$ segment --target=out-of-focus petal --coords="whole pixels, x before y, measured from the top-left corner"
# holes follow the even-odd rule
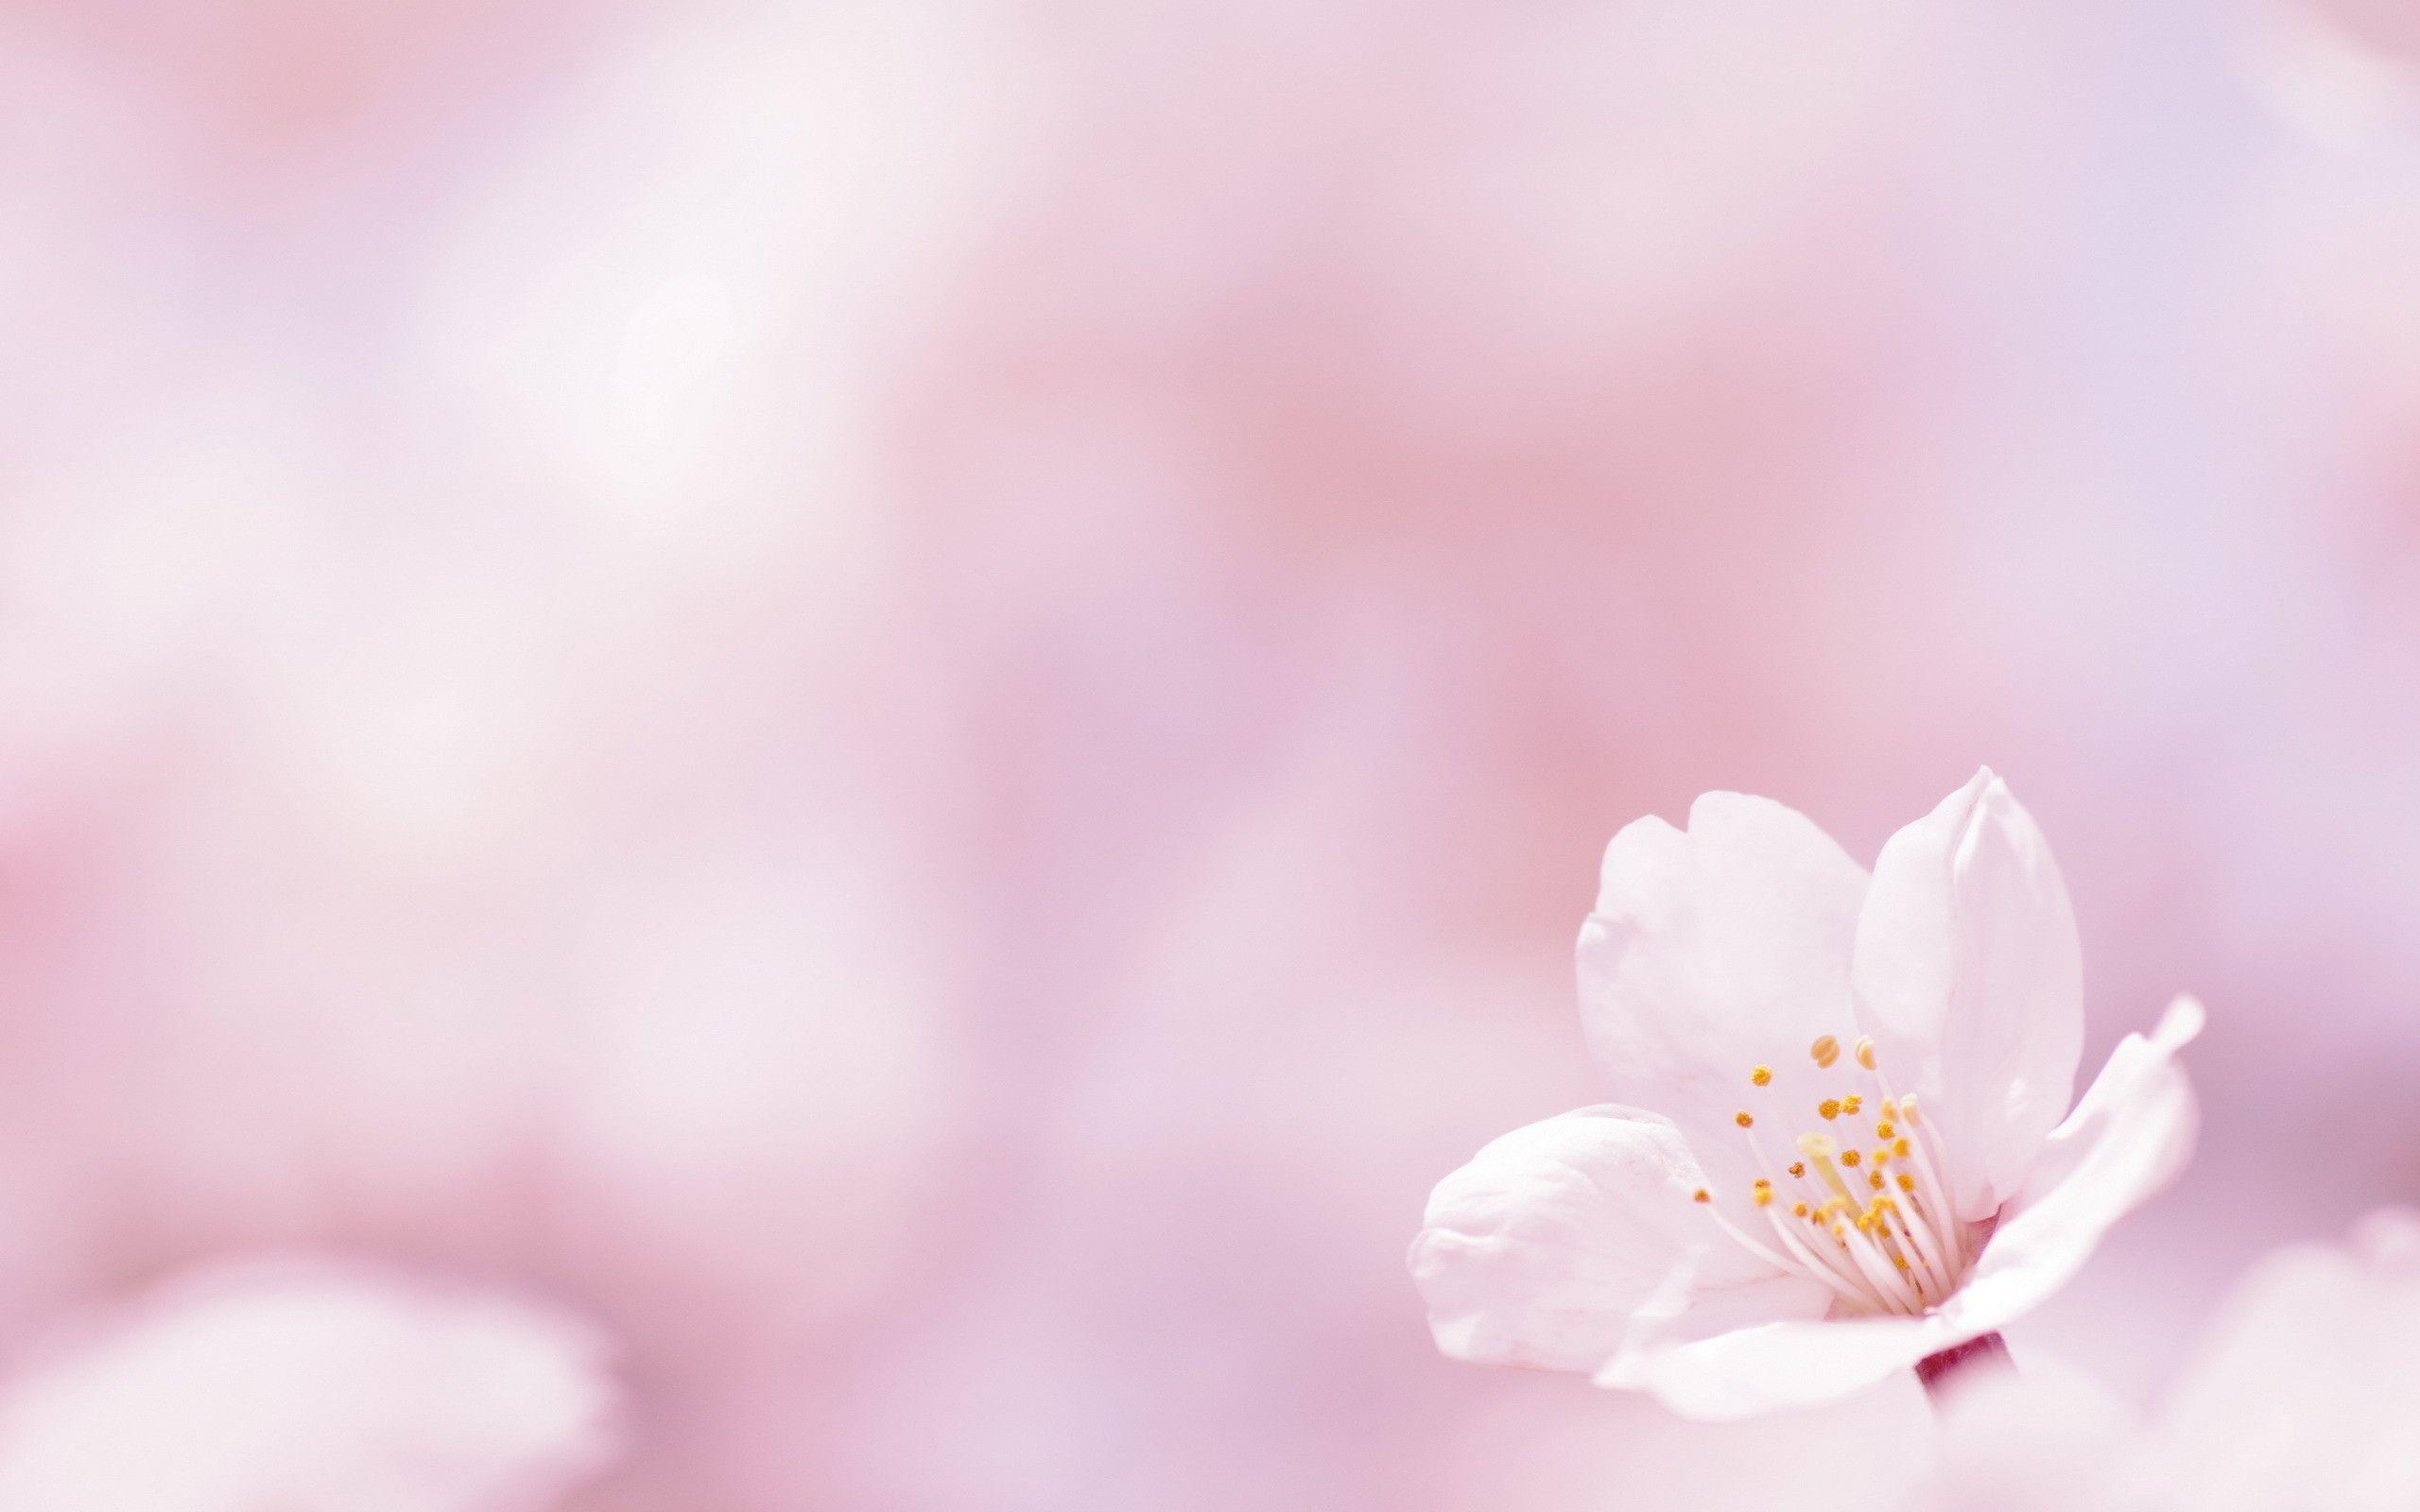
[[[2179,997],[2149,1038],[2132,1034],[2122,1040],[2076,1109],[2046,1141],[2034,1172],[1978,1259],[1975,1269],[1945,1313],[1974,1324],[1977,1333],[1997,1328],[2036,1305],[2076,1273],[2109,1228],[2166,1186],[2189,1156],[2198,1127],[2198,1103],[2176,1053],[2199,1034],[2204,1015],[2197,1001]]]
[[[2325,1506],[2332,1512],[2405,1512],[2420,1503],[2420,1459],[2411,1448],[2413,1424],[2420,1421],[2420,1214],[2399,1210],[2375,1214],[2359,1228],[2351,1246],[2300,1246],[2269,1259],[2238,1292],[2202,1358],[2172,1397],[2160,1433],[2161,1473],[2177,1493],[2174,1505],[2216,1511]]]
[[[1680,1338],[1774,1318],[1821,1315],[1827,1297],[1817,1283],[1781,1275],[1723,1235],[1691,1196],[1703,1179],[1681,1133],[1667,1120],[1629,1108],[1607,1106],[1578,1109],[1496,1139],[1437,1187],[1409,1258],[1441,1350],[1464,1360],[1593,1372],[1638,1340]]]
[[[530,1512],[549,1504],[609,1457],[612,1396],[598,1337],[576,1321],[525,1302],[434,1289],[326,1263],[253,1263],[202,1274],[96,1320],[44,1352],[0,1393],[0,1506],[59,1512]]]
[[[1950,1158],[1962,1218],[1986,1219],[2021,1187],[2042,1142],[2068,1108],[2083,1035],[2080,942],[2064,883],[2042,834],[2001,781],[1986,768],[1926,817],[1897,832],[1881,851],[1856,936],[1854,977],[1862,1023],[1877,1041],[1884,1070],[1901,1091],[1918,1091]]]
[[[2118,1512],[2118,1508],[2138,1507],[2141,1426],[2136,1414],[2086,1378],[2048,1362],[2029,1361],[2022,1370],[1989,1370],[1948,1385],[1939,1404],[1941,1427],[1918,1506],[1946,1512]]]
[[[1686,1135],[1726,1211],[1745,1217],[1747,1184],[1758,1174],[1750,1143],[1732,1124],[1735,1111],[1755,1106],[1813,1106],[1820,1098],[1806,1050],[1818,1037],[1854,1028],[1847,973],[1866,875],[1830,838],[1806,817],[1770,799],[1718,791],[1693,803],[1686,833],[1649,816],[1616,833],[1604,854],[1598,904],[1582,929],[1577,951],[1582,1011],[1589,1044],[1620,1100],[1668,1112]],[[1752,1101],[1751,1067],[1771,1064],[1773,1082]]]

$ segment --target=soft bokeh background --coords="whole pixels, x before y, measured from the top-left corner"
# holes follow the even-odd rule
[[[23,0],[0,9],[0,1366],[37,1384],[56,1340],[207,1267],[285,1253],[527,1299],[607,1340],[621,1448],[602,1473],[509,1501],[567,1512],[1309,1507],[1431,1512],[1685,1507],[1710,1464],[1846,1508],[1873,1485],[1807,1467],[1922,1415],[1911,1387],[1737,1436],[1567,1381],[1453,1366],[1433,1353],[1401,1259],[1429,1184],[1497,1131],[1589,1100],[1567,957],[1608,835],[1718,785],[1790,801],[1863,856],[1985,762],[2006,773],[2058,847],[2085,935],[2091,1064],[2184,987],[2211,1005],[2199,1161],[2014,1342],[2150,1393],[2249,1257],[2420,1186],[2420,31],[2405,4],[1953,3],[1117,4]],[[141,1453],[147,1397],[105,1398]],[[508,1505],[484,1481],[439,1509]]]

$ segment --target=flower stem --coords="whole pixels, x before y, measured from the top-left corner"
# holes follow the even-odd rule
[[[1953,1377],[1975,1366],[2009,1366],[2009,1352],[1999,1334],[1995,1331],[1922,1359],[1915,1366],[1917,1377],[1937,1405]]]

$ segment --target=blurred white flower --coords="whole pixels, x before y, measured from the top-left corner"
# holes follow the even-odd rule
[[[2165,1184],[2190,1152],[2196,1105],[2173,1053],[2199,1031],[2199,1005],[2180,999],[2150,1040],[2129,1036],[2071,1115],[2067,1106],[2083,1037],[2079,945],[2063,881],[2031,818],[1988,769],[1886,845],[1871,878],[1804,816],[1769,800],[1716,792],[1697,800],[1685,833],[1651,816],[1626,827],[1606,850],[1599,902],[1578,946],[1584,1023],[1594,1054],[1619,1096],[1663,1111],[1606,1104],[1508,1134],[1438,1186],[1410,1256],[1441,1349],[1459,1358],[1590,1372],[1604,1385],[1643,1389],[1689,1417],[1725,1418],[1831,1400],[1991,1333],[2065,1283],[2113,1223]]]
[[[2411,1452],[2410,1426],[2420,1412],[2420,1213],[2394,1209],[2371,1215],[2356,1228],[2349,1244],[2297,1246],[2269,1259],[2239,1289],[2197,1360],[2163,1409],[2146,1420],[2071,1377],[2001,1371],[1980,1376],[1950,1392],[1938,1457],[1922,1505],[2069,1512],[2258,1512],[2324,1507],[2330,1512],[2402,1512],[2420,1503],[2420,1458]]]
[[[16,1376],[0,1397],[0,1505],[55,1512],[522,1512],[549,1505],[612,1455],[611,1394],[600,1339],[579,1323],[527,1302],[446,1291],[319,1261],[246,1263],[193,1275],[61,1340]]]

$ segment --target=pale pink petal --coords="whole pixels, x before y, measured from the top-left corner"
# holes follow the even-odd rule
[[[581,1324],[528,1303],[433,1288],[335,1265],[295,1262],[245,1265],[204,1274],[91,1320],[37,1355],[0,1393],[0,1506],[63,1512],[537,1512],[597,1468],[609,1454],[612,1395],[597,1337]]]
[[[1590,1046],[1619,1100],[1668,1112],[1687,1136],[1727,1211],[1747,1220],[1746,1188],[1759,1171],[1748,1138],[1732,1122],[1737,1111],[1815,1104],[1820,1099],[1806,1048],[1820,1036],[1854,1030],[1847,973],[1866,875],[1831,839],[1804,816],[1770,799],[1711,792],[1694,803],[1685,833],[1652,816],[1623,828],[1605,851],[1597,907],[1584,925],[1577,947],[1582,1013]],[[1750,1085],[1751,1069],[1771,1064],[1774,1081],[1760,1091]]]
[[[2106,1066],[2072,1113],[2047,1140],[2032,1176],[1989,1240],[1967,1280],[1943,1312],[1978,1333],[1999,1328],[2050,1295],[2079,1269],[2108,1228],[2167,1185],[2188,1158],[2198,1127],[2198,1108],[2190,1083],[2175,1055],[2200,1032],[2204,1017],[2199,1003],[2181,997],[2169,1008],[2152,1036],[2130,1035],[2114,1050]]]
[[[1984,1371],[1965,1380],[1953,1377],[1939,1404],[1941,1425],[1920,1505],[1946,1512],[2116,1512],[2159,1505],[2140,1500],[2143,1430],[2136,1414],[2086,1378],[2047,1361],[2028,1360],[2022,1368]]]
[[[1877,1042],[1884,1072],[1899,1092],[1916,1091],[1943,1140],[1962,1216],[1973,1222],[1989,1216],[2018,1190],[2040,1145],[2070,1104],[2083,1031],[2080,945],[2064,883],[2042,834],[2002,782],[1986,768],[1927,816],[1895,833],[1881,852],[1856,935],[1854,976],[1862,1024]]]
[[[2217,1512],[2309,1506],[2339,1512],[2406,1512],[2420,1504],[2420,1457],[2411,1447],[2414,1425],[2420,1423],[2420,1214],[2397,1211],[2375,1214],[2357,1230],[2353,1246],[2292,1248],[2267,1261],[2237,1293],[2198,1367],[2187,1371],[2165,1416],[2160,1436],[2164,1474],[2180,1492],[2176,1504]]]
[[[1785,1276],[1724,1236],[1692,1195],[1703,1179],[1681,1133],[1665,1118],[1607,1105],[1583,1108],[1519,1129],[1494,1142],[1437,1187],[1409,1259],[1442,1351],[1470,1361],[1594,1372],[1634,1343],[1686,1337],[1773,1318],[1821,1315],[1827,1295],[1814,1282]]]
[[[1908,1370],[1927,1355],[1964,1340],[1937,1316],[1779,1322],[1728,1332],[1670,1348],[1643,1349],[1611,1362],[1597,1377],[1599,1384],[1645,1389],[1677,1414],[1697,1419],[1726,1420],[1834,1401]]]

